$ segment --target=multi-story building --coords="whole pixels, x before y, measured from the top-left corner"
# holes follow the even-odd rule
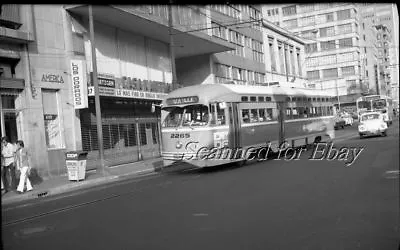
[[[212,35],[222,40],[230,42],[236,49],[228,52],[217,53],[212,56],[212,73],[215,77],[215,83],[233,82],[236,84],[251,85],[265,83],[265,77],[264,48],[263,35],[261,25],[261,10],[260,6],[250,5],[210,5],[209,7],[212,24],[217,27],[212,30]]]
[[[359,17],[357,5],[350,3],[327,3],[325,4],[303,4],[265,5],[263,13],[264,18],[308,40],[305,51],[306,57],[305,63],[308,80],[318,88],[327,90],[338,96],[338,103],[353,105],[355,101],[364,91],[363,81],[363,77],[361,73],[362,62],[361,60],[363,51],[360,47]]]
[[[398,106],[399,94],[399,40],[398,21],[399,23],[397,4],[381,3],[370,3],[368,4],[363,4],[360,9],[363,20],[369,20],[378,31],[378,45],[380,56],[382,72],[382,78],[386,86],[384,86],[387,91],[387,94],[391,96],[395,100]]]
[[[175,62],[178,84],[213,82],[213,76],[210,72],[211,58],[212,53],[228,51],[236,48],[230,43],[212,36],[210,13],[206,9],[194,6],[173,6],[172,28],[169,26],[168,6],[93,6],[94,40],[90,36],[88,5],[1,5],[0,24],[0,59],[1,135],[6,135],[13,141],[23,139],[30,153],[33,167],[43,177],[58,175],[66,172],[65,161],[65,152],[72,150],[84,150],[89,152],[88,168],[96,168],[99,149],[98,143],[92,78],[93,70],[91,44],[95,46],[99,87],[104,150],[106,165],[135,161],[160,155],[159,136],[159,112],[152,113],[152,104],[159,104],[161,100],[171,88],[172,76],[172,63]],[[170,34],[174,39],[174,47],[170,46]]]
[[[283,84],[291,87],[304,88],[313,87],[308,85],[305,76],[305,69],[304,65],[305,59],[305,43],[303,40],[284,29],[267,21],[263,21],[264,44],[266,73],[265,81],[267,86]]]

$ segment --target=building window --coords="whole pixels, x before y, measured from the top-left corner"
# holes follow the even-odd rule
[[[315,16],[309,16],[307,17],[303,17],[301,20],[301,26],[306,26],[315,24]]]
[[[225,40],[227,40],[227,29],[225,27],[221,26],[218,24],[214,22],[212,22],[212,27],[216,27],[212,29],[213,36],[224,39]]]
[[[302,76],[302,69],[301,65],[302,67],[301,63],[300,50],[299,48],[296,48],[297,59],[298,69],[298,75],[301,76]]]
[[[318,57],[311,57],[310,59],[309,57],[306,61],[306,66],[309,67],[313,67],[318,66]]]
[[[42,99],[43,107],[44,121],[46,144],[48,149],[59,149],[65,147],[64,142],[61,126],[61,122],[59,108],[59,97],[57,91],[50,90],[46,90],[42,89]]]
[[[300,5],[299,6],[299,12],[302,13],[308,13],[314,11],[314,4],[302,4]]]
[[[231,79],[230,74],[230,67],[226,65],[220,64],[216,64],[216,76],[217,82],[224,82]]]
[[[318,51],[317,47],[317,43],[313,43],[311,44],[307,44],[305,47],[305,51],[306,53],[310,53],[317,52]]]
[[[255,83],[264,83],[265,81],[264,82],[265,75],[261,73],[257,72],[254,73]]]
[[[273,44],[273,40],[271,39],[269,39],[269,48],[271,63],[271,71],[276,72],[276,64],[275,53]]]
[[[316,71],[307,71],[307,76],[308,80],[311,80],[320,79],[320,77],[319,70],[314,70]]]
[[[297,14],[296,5],[290,5],[292,6],[283,7],[282,10],[283,16],[288,16]]]
[[[264,62],[263,47],[263,43],[253,39],[252,42],[252,46],[253,60],[259,62]]]
[[[340,54],[337,55],[337,62],[340,63],[345,62],[349,62],[354,60],[353,56],[354,58],[354,56],[352,52],[348,53],[344,53]]]
[[[339,39],[339,48],[349,48],[353,46],[352,39],[353,38],[346,38],[344,39]]]
[[[287,28],[293,28],[298,26],[297,19],[293,19],[289,20],[283,21],[282,27]]]
[[[337,59],[336,55],[330,55],[326,56],[320,57],[320,65],[325,65],[334,64],[336,63],[336,59]]]
[[[326,16],[326,22],[330,22],[334,21],[334,13],[328,13],[324,15]]]
[[[323,51],[330,50],[334,50],[336,47],[335,40],[330,40],[332,41],[321,42],[321,50]]]
[[[349,66],[347,67],[343,67],[341,68],[342,72],[342,76],[348,76],[355,75],[355,70],[354,66]]]
[[[333,26],[331,27],[321,28],[320,31],[320,37],[325,37],[334,36],[335,34],[334,28]]]
[[[328,78],[337,77],[338,76],[338,72],[337,68],[334,68],[330,69],[324,69],[323,72],[323,76],[324,78]]]
[[[285,69],[285,60],[284,55],[282,42],[281,44],[279,41],[278,46],[278,50],[280,62],[280,73],[284,73],[286,72]]]
[[[309,30],[301,32],[301,37],[311,39],[316,38],[317,31],[313,30]]]
[[[350,33],[352,32],[352,28],[351,24],[344,24],[342,25],[338,25],[338,33],[341,34],[345,34]]]
[[[295,65],[296,63],[294,57],[294,53],[293,48],[290,48],[290,58],[291,68],[291,72],[294,76],[295,74]]]
[[[351,17],[351,11],[352,10],[349,9],[345,10],[337,11],[337,20],[343,20],[350,19]]]

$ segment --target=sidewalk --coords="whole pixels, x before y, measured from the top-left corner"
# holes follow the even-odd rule
[[[76,181],[69,181],[67,174],[42,181],[34,186],[34,190],[32,191],[21,194],[11,191],[2,195],[1,200],[2,206],[10,205],[18,203],[31,201],[35,199],[73,191],[77,191],[108,183],[115,182],[122,179],[152,173],[158,171],[163,167],[162,158],[156,158],[138,162],[109,167],[107,169],[108,171],[103,175],[94,171],[87,171],[84,180],[78,182]]]

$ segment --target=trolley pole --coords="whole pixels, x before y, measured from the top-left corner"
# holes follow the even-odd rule
[[[105,171],[104,159],[103,136],[101,116],[100,99],[99,87],[98,84],[97,71],[96,52],[95,48],[94,31],[93,18],[92,5],[89,5],[89,18],[91,49],[92,62],[93,72],[93,81],[95,96],[95,109],[96,119],[97,131],[99,151],[100,164],[96,170],[104,175]]]
[[[170,43],[169,46],[170,56],[172,71],[172,90],[176,89],[177,87],[176,65],[175,64],[175,48],[173,33],[172,26],[173,28],[173,20],[172,9],[173,11],[172,5],[173,1],[171,0],[169,1],[168,12],[169,32]]]

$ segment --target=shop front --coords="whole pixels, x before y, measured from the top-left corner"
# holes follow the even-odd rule
[[[103,141],[105,165],[110,166],[139,161],[161,156],[160,155],[160,115],[159,111],[152,112],[152,104],[160,105],[162,98],[165,94],[138,90],[120,89],[102,86],[100,89],[100,104],[102,116],[102,123]],[[88,90],[89,100],[87,109],[82,109],[80,113],[82,144],[82,149],[88,152],[88,169],[94,169],[100,164],[99,160],[99,152],[93,87],[89,85]]]

